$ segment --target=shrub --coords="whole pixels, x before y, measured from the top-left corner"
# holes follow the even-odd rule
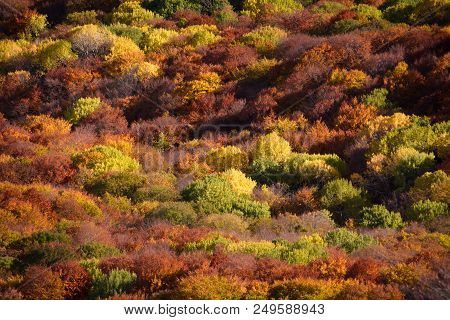
[[[178,299],[195,300],[240,300],[245,291],[245,287],[242,286],[238,280],[215,275],[194,275],[183,279],[179,283],[178,287],[175,294]]]
[[[362,190],[353,186],[352,183],[344,179],[338,179],[327,183],[321,191],[320,201],[323,206],[332,212],[334,218],[338,223],[342,223],[351,218],[355,218],[366,203],[366,199]]]
[[[269,299],[286,300],[322,300],[331,299],[339,292],[340,286],[336,283],[328,281],[309,279],[297,279],[280,282],[276,282],[269,290]]]
[[[100,98],[91,98],[81,98],[76,101],[70,109],[66,110],[65,115],[66,120],[72,124],[76,124],[87,117],[91,114],[101,106],[101,102]]]
[[[71,125],[66,120],[53,118],[47,115],[38,115],[36,116],[27,116],[24,126],[29,132],[33,134],[33,138],[40,142],[45,143],[54,138],[69,134],[71,129]]]
[[[240,195],[235,193],[230,182],[226,180],[223,176],[213,174],[205,177],[192,183],[182,191],[182,195],[185,200],[194,202],[196,207],[200,212],[209,214],[214,213],[234,213],[248,217],[258,218],[259,217],[266,217],[270,215],[270,207],[265,203],[259,203],[250,199],[244,195]]]
[[[137,278],[136,274],[130,272],[126,270],[114,269],[107,274],[101,273],[103,272],[94,265],[87,266],[87,270],[90,275],[92,279],[92,286],[89,292],[89,297],[92,299],[98,298],[103,299],[111,296],[118,295],[130,291],[133,287],[136,282]]]
[[[155,19],[159,18],[159,16],[152,12],[141,7],[140,2],[136,1],[126,1],[118,6],[112,13],[112,23],[121,23],[131,25],[138,25],[145,24]]]
[[[201,11],[201,1],[199,0],[190,1],[186,0],[150,0],[146,1],[145,5],[151,10],[158,13],[167,18],[173,16],[177,11],[184,10],[188,10]]]
[[[5,40],[0,40],[0,65],[8,62],[15,59],[16,58],[23,52],[23,49],[21,45],[17,42],[12,40],[7,39]]]
[[[47,16],[33,12],[30,12],[25,14],[27,20],[26,23],[23,33],[19,34],[20,37],[28,40],[32,40],[34,38],[38,37],[46,27],[47,25]]]
[[[99,196],[104,196],[102,195],[109,194],[118,197],[124,196],[136,202],[138,201],[137,194],[139,189],[144,187],[146,183],[146,178],[143,176],[136,173],[130,172],[120,172],[116,173],[112,173],[95,180],[87,184],[85,187],[89,192]]]
[[[251,200],[244,196],[234,199],[233,204],[232,212],[241,215],[245,217],[258,219],[262,218],[266,218],[270,217],[270,206],[266,203],[262,203],[255,201]]]
[[[58,232],[48,231],[39,231],[31,234],[31,236],[22,238],[13,242],[9,246],[12,248],[28,248],[34,246],[52,242],[65,243],[70,243],[70,238],[67,234]]]
[[[145,217],[147,221],[157,220],[159,219],[168,221],[173,224],[186,225],[192,226],[193,224],[197,222],[197,215],[195,211],[189,203],[185,202],[165,202],[160,205],[155,211],[149,214]]]
[[[364,105],[371,106],[373,106],[380,110],[387,109],[391,109],[393,106],[392,102],[389,101],[387,97],[389,93],[387,89],[383,88],[377,88],[372,90],[369,94],[362,96],[361,101]]]
[[[371,236],[360,235],[356,232],[350,231],[345,228],[340,228],[336,230],[329,232],[325,237],[325,239],[329,245],[335,246],[339,246],[349,253],[350,253],[356,250],[362,249],[366,247],[375,243],[375,241]]]
[[[39,246],[34,247],[27,251],[22,255],[21,254],[20,259],[25,265],[38,264],[46,266],[50,266],[56,263],[73,259],[75,255],[67,245],[59,244],[44,244]]]
[[[57,274],[46,268],[37,266],[33,266],[28,268],[25,273],[20,290],[26,299],[53,300],[59,300],[63,299],[64,293],[64,289],[63,284],[61,280]]]
[[[236,169],[240,170],[244,168],[248,165],[248,159],[247,154],[237,147],[233,146],[222,147],[213,149],[209,151],[206,157],[206,161],[208,165],[212,166],[215,170],[220,171],[225,171],[229,169]]]
[[[231,185],[233,191],[239,195],[251,195],[257,183],[245,176],[245,174],[238,170],[231,169],[222,173],[221,176],[225,178]]]
[[[64,299],[86,299],[88,291],[91,284],[91,280],[89,275],[83,267],[77,262],[73,261],[68,262],[62,263],[56,265],[51,269],[56,273],[57,273],[63,284],[64,290]]]
[[[297,10],[301,10],[303,7],[300,1],[292,0],[243,0],[243,11],[242,13],[256,19],[262,16],[270,14],[285,13],[291,13]]]
[[[160,28],[152,28],[142,36],[141,46],[146,53],[151,52],[156,52],[162,49],[165,45],[169,44],[179,35],[177,31],[173,30],[166,29]]]
[[[201,220],[201,224],[221,231],[230,232],[245,232],[248,227],[248,223],[242,218],[237,215],[233,214],[212,214],[207,216]]]
[[[112,38],[112,34],[106,29],[102,27],[92,24],[75,27],[70,33],[70,40],[72,44],[72,48],[78,55],[83,57],[90,56],[95,56],[106,55],[110,50],[113,42]]]
[[[113,247],[103,244],[95,242],[90,242],[84,244],[80,246],[78,250],[80,254],[83,259],[91,259],[95,258],[97,259],[105,257],[118,255],[120,254],[120,250],[114,247]]]
[[[403,222],[400,213],[396,212],[391,212],[381,205],[375,205],[371,207],[366,207],[362,209],[360,220],[359,222],[361,226],[375,228],[379,227],[384,228],[392,228],[397,229],[403,227]]]
[[[340,12],[346,9],[347,7],[343,4],[339,2],[331,1],[326,1],[322,3],[319,3],[315,6],[313,7],[311,11],[315,13],[319,13],[321,14],[328,13],[335,14]]]
[[[383,137],[372,142],[370,146],[370,154],[380,153],[386,155],[394,154],[399,148],[413,148],[420,152],[426,152],[431,150],[439,135],[434,132],[433,127],[427,124],[420,123],[421,120],[412,118],[410,122],[415,121],[410,126],[403,126],[386,132],[386,133]]]
[[[180,88],[183,95],[184,99],[188,100],[197,99],[203,95],[217,91],[221,86],[221,78],[217,73],[213,72],[209,72],[205,73],[201,73],[197,79],[189,81],[183,84]]]
[[[419,275],[416,270],[414,265],[409,265],[404,263],[400,263],[384,270],[382,270],[381,275],[382,280],[388,284],[393,283],[401,285],[412,285],[416,284],[419,280]]]
[[[409,193],[412,198],[417,201],[429,199],[429,200],[441,202],[450,202],[450,178],[443,170],[439,170],[435,172],[427,172],[415,180],[414,185],[411,189]]]
[[[233,73],[234,78],[238,80],[257,80],[267,75],[271,69],[280,64],[280,62],[276,59],[272,59],[262,58],[249,65],[243,69],[237,71]]]
[[[397,187],[403,189],[411,185],[417,176],[418,176],[434,167],[434,155],[431,153],[426,153],[420,152],[412,148],[406,148],[400,147],[393,156],[391,164],[394,178],[394,182]]]
[[[367,79],[367,75],[363,71],[357,70],[333,69],[330,79],[331,84],[338,85],[343,85],[347,89],[359,89],[364,87],[366,83]]]
[[[135,160],[125,155],[117,149],[102,145],[97,145],[79,153],[74,154],[72,157],[74,164],[79,168],[87,169],[95,177],[111,172],[131,172],[136,171],[139,167],[139,163]]]
[[[274,132],[264,136],[260,137],[256,144],[255,149],[253,153],[253,157],[254,161],[269,162],[280,163],[284,162],[290,158],[292,151],[288,141],[287,141]]]
[[[67,16],[67,20],[71,23],[77,25],[81,25],[94,24],[98,23],[97,19],[97,15],[96,11],[92,10],[86,10],[88,11],[73,12],[68,14]]]
[[[72,190],[64,190],[59,192],[58,197],[55,204],[55,211],[62,217],[66,219],[75,219],[83,220],[89,217],[100,218],[104,215],[101,210],[94,201],[82,193],[78,191]]]
[[[232,212],[235,196],[230,183],[225,178],[218,175],[209,175],[192,183],[183,190],[182,193],[183,198],[187,201],[194,201],[200,212],[209,213],[228,213]]]
[[[220,40],[222,38],[217,34],[219,31],[215,25],[195,25],[184,28],[180,32],[181,35],[186,37],[187,44],[195,48],[212,44]]]
[[[41,68],[45,70],[51,69],[58,66],[63,63],[67,61],[76,59],[77,55],[72,51],[71,47],[71,43],[65,40],[58,40],[56,41],[49,41],[42,46],[38,51],[36,55],[35,60],[36,64]]]
[[[242,36],[242,42],[248,45],[254,46],[258,52],[263,53],[268,53],[276,49],[281,42],[283,40],[287,37],[287,33],[283,30],[276,27],[267,26],[261,27]]]
[[[156,64],[148,62],[143,62],[139,64],[138,64],[135,69],[134,71],[135,75],[141,82],[145,82],[157,77],[161,74],[161,70],[159,66]]]
[[[113,43],[109,54],[105,56],[105,60],[106,66],[111,75],[120,75],[128,71],[135,65],[140,63],[144,61],[145,55],[139,48],[131,39],[122,37],[117,37],[113,39]]]
[[[426,199],[428,200],[421,200],[413,204],[409,210],[407,211],[406,216],[408,220],[419,221],[429,221],[441,216],[449,216],[449,209],[447,204],[442,202],[437,202],[433,201]]]

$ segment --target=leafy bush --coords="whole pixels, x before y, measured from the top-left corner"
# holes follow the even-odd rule
[[[214,213],[234,213],[254,218],[268,216],[270,215],[270,207],[265,203],[259,203],[250,199],[244,195],[240,195],[234,192],[232,185],[225,177],[213,174],[205,177],[192,183],[182,191],[182,195],[185,200],[194,202],[196,207],[200,212],[209,214]]]
[[[437,202],[433,201],[426,199],[428,200],[421,200],[413,204],[409,210],[407,211],[406,216],[408,220],[419,221],[429,221],[441,216],[449,216],[449,209],[447,204],[442,202]]]
[[[106,67],[112,75],[119,75],[124,73],[130,70],[134,66],[139,63],[143,62],[145,57],[143,52],[139,48],[131,39],[123,37],[117,37],[113,39],[113,43],[109,54],[105,58]]]
[[[265,26],[266,27],[261,27],[253,31],[246,34],[242,38],[242,42],[248,45],[254,46],[260,53],[268,53],[276,49],[283,39],[284,40],[287,36],[287,32],[277,27]]]
[[[0,64],[4,64],[18,57],[23,51],[23,47],[17,42],[12,40],[7,39],[5,40],[0,40]]]
[[[336,283],[322,280],[308,279],[296,279],[281,282],[277,282],[269,289],[269,298],[273,299],[282,300],[319,300],[332,299],[339,291],[340,286]]]
[[[62,244],[44,244],[32,248],[28,250],[22,255],[19,257],[22,263],[26,265],[37,264],[48,266],[50,266],[56,263],[69,260],[74,258],[75,256],[74,252],[66,245]]]
[[[434,172],[427,172],[415,180],[414,185],[410,190],[409,194],[416,201],[428,199],[432,201],[445,202],[450,202],[450,178],[443,170],[439,170]]]
[[[112,14],[112,23],[121,23],[131,25],[136,25],[145,24],[155,19],[159,18],[159,16],[152,12],[141,7],[140,2],[136,1],[126,1],[117,7]]]
[[[146,53],[151,52],[156,52],[162,49],[166,45],[170,43],[179,35],[177,31],[173,30],[166,29],[160,28],[153,28],[144,34],[140,43],[141,46]]]
[[[80,56],[84,57],[89,56],[97,56],[106,55],[110,50],[113,42],[112,38],[112,34],[106,29],[97,25],[91,24],[80,26],[71,30],[70,35],[70,41],[72,45],[72,49]]]
[[[91,98],[81,98],[76,101],[71,108],[67,109],[65,113],[65,118],[72,124],[76,124],[87,117],[101,106],[101,102],[100,98]]]
[[[67,19],[70,23],[78,25],[81,25],[94,24],[98,23],[97,19],[97,15],[96,11],[92,10],[85,10],[87,11],[74,12],[70,13],[67,15]]]
[[[251,218],[266,218],[270,217],[270,206],[266,203],[261,203],[250,199],[244,196],[234,198],[232,210],[231,212]]]
[[[231,185],[233,191],[239,195],[251,195],[257,183],[245,176],[245,174],[238,170],[231,169],[222,173],[221,176],[225,178]]]
[[[95,178],[96,177],[111,172],[131,172],[136,171],[139,167],[139,163],[135,160],[125,155],[120,151],[114,148],[102,145],[97,145],[79,153],[74,154],[72,157],[74,164],[79,168],[83,168],[89,170]]]
[[[416,177],[427,171],[432,169],[434,166],[434,156],[432,153],[428,153],[420,152],[412,148],[406,148],[400,147],[393,156],[392,163],[392,168],[394,179],[395,185],[400,188],[403,189],[411,185]]]
[[[321,191],[320,201],[323,206],[332,212],[334,218],[338,223],[342,223],[351,218],[355,218],[366,203],[365,195],[361,189],[354,187],[352,183],[344,179],[338,179],[327,183]]]
[[[56,41],[49,41],[43,45],[38,51],[36,55],[35,60],[36,64],[41,68],[45,70],[51,69],[58,66],[63,63],[67,61],[76,59],[77,55],[73,52],[71,47],[71,43],[65,40],[58,40]]]
[[[148,0],[143,4],[151,10],[158,13],[165,17],[170,17],[178,11],[183,10],[188,10],[201,11],[201,1],[197,0],[192,1],[184,0]]]
[[[28,40],[32,40],[34,38],[38,37],[46,27],[48,23],[47,22],[47,16],[45,15],[40,14],[32,12],[25,14],[27,20],[26,23],[23,33],[19,34],[20,37]]]
[[[234,146],[227,146],[225,147],[215,148],[209,151],[206,157],[207,164],[213,167],[218,171],[225,171],[229,169],[236,169],[240,170],[246,167],[248,163],[248,158],[245,152],[238,148]]]
[[[393,104],[389,101],[387,97],[389,93],[387,89],[383,88],[377,88],[372,90],[369,94],[362,96],[361,102],[366,105],[369,106],[373,106],[377,108],[382,110],[385,109],[389,109],[393,107]]]
[[[157,220],[159,219],[168,221],[173,224],[186,225],[190,226],[197,222],[197,214],[190,204],[186,202],[165,202],[160,205],[155,211],[149,214],[145,217],[147,221]]]
[[[186,43],[194,48],[196,48],[212,44],[220,40],[222,38],[218,35],[219,31],[215,25],[194,25],[182,29],[179,34],[186,37]]]
[[[255,149],[253,153],[253,157],[254,161],[269,162],[280,163],[284,162],[290,158],[292,151],[288,141],[287,141],[274,132],[264,136],[260,137],[256,144]]]
[[[192,183],[182,191],[183,198],[188,201],[194,201],[199,210],[200,211],[206,213],[228,213],[232,212],[235,195],[229,182],[224,178],[218,175],[209,175],[204,178],[196,181]]]
[[[78,249],[80,254],[83,259],[91,259],[95,258],[97,259],[105,257],[119,255],[121,251],[116,248],[103,244],[95,242],[90,242],[82,245]]]
[[[92,286],[89,291],[89,296],[92,300],[97,298],[104,299],[116,295],[128,292],[132,289],[136,282],[137,278],[136,274],[130,272],[126,270],[114,269],[107,274],[104,274],[97,266],[93,265],[85,264],[85,266],[92,279]]]
[[[207,216],[201,220],[201,224],[215,229],[227,232],[242,232],[246,231],[248,227],[248,223],[245,222],[242,218],[237,215],[233,214],[212,214]]]
[[[403,227],[403,222],[400,213],[396,212],[391,212],[381,205],[375,205],[371,207],[365,207],[361,212],[360,225],[367,227],[375,228],[379,227],[386,228],[393,228],[395,229]]]
[[[139,64],[138,64],[135,69],[135,75],[141,82],[145,82],[149,80],[157,77],[161,74],[161,70],[159,66],[156,64],[148,62],[143,62]]]
[[[20,290],[25,298],[32,300],[36,299],[45,300],[54,300],[63,299],[64,291],[63,284],[57,273],[53,272],[46,268],[38,266],[32,266],[27,269],[21,285]]]
[[[238,280],[215,275],[193,275],[181,280],[175,293],[177,299],[196,300],[239,300],[244,295],[245,289]]]
[[[107,27],[110,32],[120,37],[128,38],[129,39],[133,41],[136,45],[140,46],[142,40],[144,36],[144,30],[142,30],[142,28],[137,27],[119,23],[114,23],[116,24],[112,24]]]
[[[180,89],[184,99],[189,100],[195,99],[205,94],[214,92],[221,87],[221,79],[217,73],[211,72],[201,73],[198,79],[187,81]]]
[[[343,85],[346,89],[359,89],[364,87],[366,83],[367,79],[367,75],[363,71],[357,70],[333,69],[330,79],[331,84],[339,85]]]
[[[268,14],[285,13],[291,13],[297,10],[301,10],[303,7],[300,1],[292,0],[243,0],[243,14],[248,15],[253,18],[257,18]]]
[[[356,250],[362,249],[366,247],[375,243],[375,241],[372,237],[364,235],[360,235],[357,233],[349,230],[345,228],[340,228],[336,230],[329,232],[325,237],[326,242],[330,245],[335,246],[339,246],[349,253],[350,253]]]
[[[37,115],[35,116],[27,116],[24,126],[30,133],[32,133],[36,140],[40,142],[48,142],[50,139],[60,137],[69,134],[71,130],[71,125],[66,121],[62,119],[53,118],[47,115]]]
[[[379,153],[387,155],[393,154],[400,148],[413,148],[420,152],[424,152],[431,151],[439,136],[444,136],[446,131],[444,128],[443,132],[436,130],[437,126],[430,126],[427,120],[411,118],[412,123],[408,126],[403,126],[387,132],[381,139],[373,141],[370,147],[370,154],[374,154]]]
[[[109,194],[117,197],[124,196],[136,202],[139,200],[137,196],[139,189],[144,187],[146,183],[146,178],[143,176],[136,173],[130,172],[120,172],[116,173],[112,173],[107,175],[88,183],[85,187],[89,192],[99,196],[102,196],[106,194]]]

